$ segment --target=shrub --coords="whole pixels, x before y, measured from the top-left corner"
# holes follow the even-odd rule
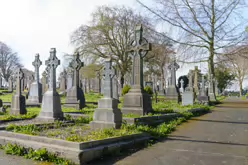
[[[131,88],[131,86],[127,85],[125,85],[122,90],[122,95],[124,95],[129,92],[129,91]]]
[[[146,86],[144,89],[146,92],[147,93],[151,95],[153,95],[153,91],[151,87],[150,86]]]

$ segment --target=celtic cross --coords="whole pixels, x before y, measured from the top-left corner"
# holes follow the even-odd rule
[[[21,68],[18,68],[16,74],[16,94],[20,96],[21,94],[21,81],[24,77],[24,74]]]
[[[142,88],[143,90],[143,59],[151,49],[151,45],[143,36],[143,29],[142,25],[138,25],[140,26],[136,26],[135,33],[135,37],[133,41],[132,41],[130,45],[130,49],[126,52],[130,52],[133,58],[133,65],[132,72],[133,84],[135,87],[136,88]]]
[[[107,98],[112,98],[113,96],[113,86],[112,84],[113,78],[116,74],[116,70],[115,70],[112,65],[112,61],[109,57],[109,59],[106,59],[105,62],[105,66],[103,75],[105,76],[104,83],[104,97]]]
[[[32,64],[35,68],[35,79],[38,83],[39,81],[39,69],[42,64],[42,63],[39,57],[39,54],[36,54],[35,57],[35,61],[32,62]]]
[[[168,67],[168,68],[171,72],[171,85],[174,85],[172,86],[176,85],[176,72],[179,68],[179,66],[176,62],[175,59]]]
[[[74,70],[74,86],[78,86],[77,87],[79,86],[79,70],[80,70],[83,65],[84,67],[84,63],[82,62],[81,61],[79,57],[79,52],[76,52],[74,58],[71,63],[71,66]]]

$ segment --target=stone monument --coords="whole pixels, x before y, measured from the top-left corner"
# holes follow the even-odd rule
[[[42,86],[42,96],[47,90],[47,86],[48,88],[47,83],[47,73],[45,70],[42,74],[42,80],[41,78]]]
[[[67,90],[66,103],[64,106],[70,107],[74,107],[79,110],[79,109],[83,109],[81,108],[85,107],[85,99],[83,90],[79,87],[79,71],[83,65],[83,61],[82,63],[79,57],[79,53],[77,52],[75,55],[74,60],[73,58],[71,65],[72,63],[72,67],[74,70],[74,76],[73,87]]]
[[[205,88],[205,82],[204,75],[202,75],[202,83],[200,92],[198,98],[199,103],[209,105],[209,101],[210,99],[208,95],[208,93]]]
[[[144,90],[143,81],[143,59],[151,49],[151,45],[143,36],[143,30],[142,25],[136,27],[135,32],[135,38],[131,43],[130,48],[131,49],[127,51],[130,52],[133,58],[132,75],[132,86],[129,92],[125,95],[124,96],[124,102],[122,110],[122,113],[128,114],[129,113],[144,115],[148,113],[153,111],[152,106],[151,95],[147,94]]]
[[[67,91],[71,89],[73,86],[73,76],[74,78],[73,70],[70,68],[68,68],[67,75]]]
[[[43,96],[42,103],[41,111],[38,117],[39,118],[49,120],[62,119],[63,117],[63,113],[61,109],[61,102],[60,97],[56,90],[56,69],[59,64],[60,66],[60,61],[56,56],[56,50],[55,48],[51,48],[50,52],[50,56],[48,60],[45,61],[45,64],[50,67],[48,67],[50,71],[49,72],[49,87],[48,91],[45,92]]]
[[[24,77],[24,74],[21,68],[19,68],[17,69],[16,78],[16,92],[12,97],[11,108],[10,113],[14,115],[25,114],[27,113],[26,108],[25,98],[22,94],[21,89],[21,82]]]
[[[13,77],[11,75],[8,80],[8,84],[9,84],[8,88],[8,92],[12,93],[13,91]]]
[[[180,97],[178,89],[176,85],[176,72],[179,68],[179,66],[174,59],[173,61],[168,67],[168,68],[170,71],[171,75],[169,85],[166,92],[166,99],[169,100],[178,100],[179,102],[180,98]]]
[[[91,128],[95,129],[98,128],[113,128],[113,127],[117,129],[121,127],[122,123],[122,114],[120,110],[118,108],[118,100],[114,98],[113,97],[113,79],[115,75],[116,77],[116,72],[114,68],[112,67],[112,63],[111,59],[106,59],[105,63],[104,76],[105,74],[104,85],[104,98],[100,99],[98,102],[98,108],[95,110],[93,120],[90,124]]]
[[[60,91],[62,92],[66,90],[66,78],[67,74],[65,69],[61,74],[60,87]]]
[[[28,103],[32,103],[37,104],[42,102],[42,86],[40,82],[39,81],[39,69],[42,64],[41,60],[40,62],[39,54],[36,54],[35,59],[32,64],[35,68],[35,81],[31,84],[29,92],[28,100],[27,101]]]
[[[214,93],[214,85],[213,74],[210,74],[208,84],[209,88],[208,88],[210,100],[215,100]]]
[[[195,66],[194,73],[194,91],[196,94],[197,96],[199,93],[199,89],[198,80],[198,76],[200,72],[200,69],[199,71],[198,66]]]

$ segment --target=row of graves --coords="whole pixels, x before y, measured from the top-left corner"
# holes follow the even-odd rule
[[[132,87],[128,93],[123,96],[123,102],[121,103],[118,96],[118,90],[116,69],[113,66],[111,59],[105,59],[103,74],[104,76],[102,89],[103,97],[99,99],[97,107],[94,111],[93,119],[87,124],[84,123],[79,126],[72,119],[68,119],[68,114],[76,118],[86,116],[82,112],[86,106],[85,95],[80,85],[79,76],[79,71],[84,64],[79,57],[79,53],[75,53],[74,59],[71,62],[73,77],[72,86],[69,88],[65,86],[65,79],[61,79],[60,86],[61,91],[66,90],[66,94],[65,103],[62,105],[60,96],[56,89],[56,69],[60,64],[60,60],[56,57],[56,48],[51,48],[50,53],[50,57],[45,61],[46,71],[43,75],[48,78],[49,85],[46,84],[45,77],[40,84],[39,77],[39,68],[42,64],[37,53],[33,64],[35,71],[35,80],[30,86],[29,94],[27,100],[22,94],[21,83],[24,77],[23,69],[19,68],[16,74],[16,91],[13,96],[9,113],[15,115],[24,115],[29,113],[28,105],[41,105],[40,111],[36,118],[29,120],[14,121],[9,120],[4,122],[0,120],[0,144],[15,143],[19,145],[36,149],[44,147],[50,152],[55,152],[61,156],[80,164],[84,163],[124,147],[132,146],[137,143],[148,141],[152,137],[144,133],[136,132],[115,137],[110,137],[103,139],[93,139],[96,130],[100,134],[103,129],[111,129],[115,131],[121,131],[123,123],[136,124],[158,124],[181,116],[177,113],[171,113],[152,116],[145,115],[155,113],[152,106],[152,97],[144,91],[143,70],[143,59],[151,49],[151,45],[143,36],[143,31],[142,26],[137,26],[134,36],[135,37],[128,51],[133,57],[132,75],[133,79]],[[171,80],[167,89],[165,98],[173,100],[180,98],[180,93],[176,84],[176,72],[179,66],[174,60],[169,67],[171,74]],[[36,133],[32,132],[33,136],[21,133],[17,133],[7,128],[10,123],[18,125],[15,127],[24,127],[34,123],[36,127],[41,127],[50,132],[49,136],[41,129]],[[196,92],[192,86],[192,71],[190,71],[188,86],[181,92],[183,105],[193,104]],[[209,97],[206,91],[203,78],[202,80],[203,84],[200,90],[197,98],[203,102],[209,102]],[[63,107],[75,109],[75,113],[65,113],[62,111]],[[135,118],[126,118],[127,114],[136,114]],[[61,123],[58,128],[54,126],[58,119]],[[205,113],[206,109],[198,109]],[[184,82],[180,81],[182,86],[185,86]],[[117,108],[122,103],[122,108]],[[44,125],[49,125],[49,127],[44,127]]]

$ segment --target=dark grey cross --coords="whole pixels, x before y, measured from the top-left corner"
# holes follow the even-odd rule
[[[50,52],[50,56],[48,60],[45,61],[45,65],[46,63],[47,67],[49,67],[48,72],[49,70],[49,90],[51,90],[55,91],[56,89],[56,69],[59,64],[60,66],[60,61],[56,56],[56,50],[55,48],[51,48]]]
[[[133,66],[132,71],[133,85],[137,88],[143,88],[143,59],[152,48],[151,47],[151,43],[147,43],[149,42],[143,37],[143,29],[142,25],[138,25],[140,26],[136,26],[135,33],[135,39],[131,42],[129,50],[126,51],[129,52],[130,52],[133,58]]]
[[[179,68],[179,66],[174,59],[173,61],[168,67],[168,68],[171,72],[171,85],[174,85],[172,86],[176,85],[176,72]]]
[[[112,67],[112,60],[110,59],[106,59],[105,62],[105,66],[103,76],[105,76],[104,83],[104,97],[107,98],[113,98],[113,86],[112,84],[113,78],[116,74],[116,70]]]
[[[35,79],[38,83],[39,81],[39,69],[42,64],[42,63],[39,57],[39,54],[36,54],[35,57],[35,61],[32,62],[32,64],[35,68]]]
[[[16,94],[20,96],[21,94],[21,81],[24,77],[24,74],[21,68],[18,68],[16,74]]]
[[[82,63],[79,57],[79,52],[76,52],[74,58],[71,63],[71,66],[74,70],[74,86],[79,86],[79,71],[84,64],[83,61]]]

